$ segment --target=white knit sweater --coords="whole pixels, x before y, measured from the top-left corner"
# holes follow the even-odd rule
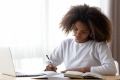
[[[61,45],[54,49],[53,53],[50,56],[51,61],[52,59],[53,64],[57,66],[58,65],[62,63],[63,61],[65,64],[66,69],[69,68],[74,68],[87,67],[91,67],[90,71],[93,72],[103,75],[115,75],[116,71],[115,65],[114,63],[114,59],[112,57],[111,52],[109,48],[105,42],[98,42],[92,41],[88,41],[84,43],[76,43],[74,39],[70,38],[65,40],[61,43]]]

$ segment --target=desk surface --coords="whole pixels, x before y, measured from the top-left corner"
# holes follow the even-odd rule
[[[62,78],[55,78],[41,79],[34,79],[27,77],[13,77],[0,74],[0,80],[84,80],[82,79],[76,79]],[[104,76],[105,80],[120,80],[120,76]],[[88,80],[89,80],[89,79],[85,79]],[[91,80],[92,79],[90,79],[90,80]]]

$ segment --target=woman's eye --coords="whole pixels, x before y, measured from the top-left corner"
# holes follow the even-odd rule
[[[90,32],[88,31],[83,31],[82,33],[86,34]]]
[[[81,32],[83,33],[87,33],[87,31],[83,31],[85,32]]]

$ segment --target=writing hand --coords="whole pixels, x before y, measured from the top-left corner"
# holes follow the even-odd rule
[[[57,69],[56,66],[52,65],[54,64],[49,64],[48,66],[47,64],[45,71],[55,71],[55,73]]]

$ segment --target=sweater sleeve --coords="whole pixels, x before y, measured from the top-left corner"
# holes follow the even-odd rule
[[[112,57],[111,51],[107,45],[106,43],[99,43],[101,44],[97,44],[96,47],[96,51],[98,55],[98,60],[100,61],[101,65],[99,66],[92,66],[91,68],[91,72],[93,72],[103,75],[115,75],[116,73],[116,69],[115,65],[114,60]]]
[[[64,59],[64,53],[65,49],[64,51],[65,47],[66,41],[63,41],[62,43],[53,50],[52,54],[50,54],[50,57],[49,55],[51,62],[52,60],[52,64],[56,66],[60,65],[63,61]]]

